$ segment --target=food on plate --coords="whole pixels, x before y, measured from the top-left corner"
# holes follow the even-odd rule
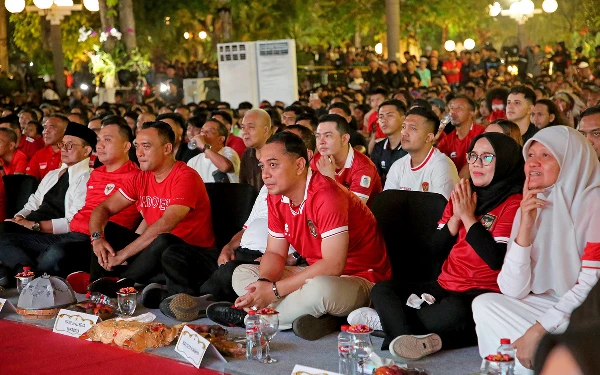
[[[258,315],[271,315],[278,314],[280,313],[271,307],[267,306],[267,307],[257,310],[256,313]]]
[[[97,303],[89,300],[86,300],[70,306],[69,305],[68,310],[90,314],[99,316],[103,320],[108,319],[114,315],[114,309],[112,306],[101,303]]]
[[[514,361],[514,358],[507,354],[502,354],[499,353],[495,354],[491,354],[485,357],[486,360],[494,362],[507,362]]]
[[[369,333],[373,331],[368,325],[360,324],[356,325],[351,325],[347,331],[351,333]]]
[[[118,294],[130,294],[137,293],[137,290],[133,287],[125,287],[118,290]]]
[[[428,375],[429,373],[425,370],[413,368],[402,368],[395,365],[390,365],[388,366],[384,366],[380,367],[375,370],[374,375]]]

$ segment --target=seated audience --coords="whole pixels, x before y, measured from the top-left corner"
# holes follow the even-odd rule
[[[249,109],[245,114],[242,121],[241,130],[241,137],[244,143],[247,148],[241,156],[239,182],[248,184],[254,187],[257,192],[261,189],[264,183],[261,176],[261,170],[258,165],[257,153],[262,149],[271,134],[271,118],[269,114],[262,109]]]
[[[212,118],[215,118],[223,123],[226,127],[228,133],[225,146],[232,148],[240,156],[245,152],[246,147],[242,139],[232,133],[232,116],[228,112],[224,111],[214,111],[211,115]]]
[[[45,117],[44,125],[43,138],[45,147],[39,150],[32,156],[26,169],[26,173],[35,177],[39,180],[43,179],[47,173],[60,167],[61,165],[61,149],[58,145],[62,140],[69,121],[65,116],[56,114]]]
[[[600,160],[600,105],[596,105],[585,110],[581,115],[580,121],[577,129],[582,135],[586,137],[591,144]]]
[[[523,160],[519,153],[520,147],[510,138],[502,134],[486,133],[474,138],[469,148],[467,159],[472,179],[460,181],[453,190],[450,200],[443,214],[432,242],[435,252],[433,261],[445,259],[441,273],[436,281],[407,283],[398,281],[386,281],[376,284],[372,291],[373,304],[381,323],[377,324],[377,316],[372,309],[362,309],[348,317],[351,323],[356,324],[370,320],[375,329],[383,329],[385,336],[382,348],[389,348],[393,355],[409,359],[417,359],[442,349],[458,348],[475,344],[476,337],[470,305],[475,297],[489,291],[499,291],[496,279],[502,265],[512,224],[521,199],[520,193],[524,179]],[[422,306],[412,301],[412,293],[422,298],[423,292],[434,297]]]
[[[401,158],[392,165],[387,176],[384,190],[406,190],[438,193],[449,199],[451,193],[459,179],[457,169],[451,159],[433,146],[433,142],[439,128],[439,120],[433,111],[422,107],[415,107],[408,111],[402,125],[402,139],[403,149],[408,152],[408,156]]]
[[[28,158],[24,153],[17,149],[17,135],[11,128],[0,128],[0,175],[24,174],[26,170],[28,162]]]
[[[391,99],[382,103],[379,108],[379,122],[381,130],[387,137],[384,141],[378,142],[374,146],[370,156],[378,171],[383,183],[385,183],[385,179],[392,165],[401,158],[407,155],[407,151],[402,146],[402,125],[405,118],[405,114],[407,110],[406,105],[401,101],[395,99]]]
[[[156,117],[156,121],[161,121],[170,125],[175,133],[175,143],[173,146],[173,151],[175,156],[175,160],[186,163],[193,157],[201,152],[197,149],[190,149],[184,139],[185,129],[185,121],[182,116],[176,113],[165,113]]]
[[[533,367],[534,354],[542,336],[547,333],[561,333],[569,323],[571,312],[582,303],[600,276],[597,265],[600,260],[600,170],[597,156],[589,142],[574,129],[563,126],[556,126],[540,130],[524,147],[526,181],[523,191],[523,199],[514,223],[505,260],[498,278],[498,284],[502,294],[484,294],[473,301],[473,310],[479,345],[479,351],[482,357],[495,352],[500,338],[510,338],[516,350],[519,363],[519,371]]]
[[[187,165],[197,171],[202,179],[206,183],[222,182],[225,183],[237,183],[239,180],[240,159],[236,151],[229,147],[225,146],[228,135],[227,129],[223,123],[217,119],[211,118],[206,121],[201,130],[200,134],[193,137],[190,141],[195,141],[201,153],[188,161]]]

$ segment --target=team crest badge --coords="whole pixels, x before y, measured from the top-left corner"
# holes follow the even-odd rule
[[[317,236],[317,232],[316,228],[314,224],[311,220],[307,220],[307,222],[311,235],[316,238]]]
[[[424,192],[428,192],[429,190],[429,183],[427,182],[423,182],[422,185],[422,191]]]
[[[451,152],[450,157],[451,159],[455,159],[457,157],[457,153],[455,152]]]
[[[485,214],[487,215],[483,215],[480,221],[484,228],[489,231],[491,228],[497,217],[495,215],[489,214]]]
[[[364,188],[369,188],[371,183],[371,179],[369,176],[363,175],[361,178],[360,182],[360,186]]]
[[[115,185],[113,184],[107,184],[104,191],[105,195],[109,195],[113,190],[115,187]]]

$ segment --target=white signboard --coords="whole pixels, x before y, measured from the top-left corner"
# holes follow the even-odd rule
[[[98,316],[84,313],[61,309],[58,314],[54,325],[53,332],[73,337],[78,338],[95,324],[99,318]]]

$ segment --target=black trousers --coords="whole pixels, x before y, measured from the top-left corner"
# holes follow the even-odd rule
[[[212,249],[202,248],[186,244],[176,244],[170,246],[162,255],[162,267],[165,275],[168,294],[172,295],[180,293],[184,293],[192,295],[198,295],[200,285],[204,284],[218,268],[217,262],[220,252],[218,249]]]
[[[147,284],[162,273],[162,268],[161,259],[164,252],[172,245],[178,244],[187,245],[181,238],[169,233],[163,233],[158,236],[143,250],[134,256],[127,259],[127,265],[115,266],[112,271],[107,271],[98,263],[98,259],[95,254],[91,253],[90,270],[90,280],[93,281],[101,277],[110,276],[133,279],[137,283]],[[140,236],[127,228],[109,222],[105,229],[105,237],[107,241],[116,252],[120,251]]]
[[[14,271],[23,266],[29,266],[35,271],[64,277],[74,271],[87,269],[89,262],[89,237],[83,233],[71,232],[60,234],[51,234],[35,232],[12,222],[1,222],[0,227],[0,262]]]
[[[239,247],[235,252],[235,259],[220,266],[218,268],[200,287],[199,292],[200,295],[211,294],[215,296],[220,301],[227,301],[234,302],[238,297],[232,286],[232,275],[236,267],[243,264],[260,264],[254,260],[264,255],[259,251],[251,250]]]
[[[385,335],[381,350],[386,350],[393,339],[401,335],[417,335],[435,333],[439,335],[444,349],[452,349],[475,345],[477,343],[477,339],[471,306],[473,299],[479,295],[491,291],[481,290],[476,290],[459,293],[447,291],[439,285],[437,281],[409,283],[402,281],[391,280],[378,283],[372,288],[371,295],[372,301],[381,321]],[[408,297],[412,294],[419,296],[424,293],[432,295],[437,301],[432,305],[424,303],[419,310],[406,305]]]

